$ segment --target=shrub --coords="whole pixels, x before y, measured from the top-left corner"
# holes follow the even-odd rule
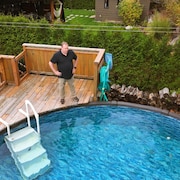
[[[165,35],[169,34],[171,29],[171,26],[169,18],[168,18],[163,14],[156,11],[153,16],[152,19],[153,20],[149,23],[147,25],[148,28],[147,28],[151,35],[158,39],[160,39]]]
[[[140,19],[141,13],[142,15],[143,8],[140,2],[138,1],[140,0],[123,0],[119,2],[118,7],[119,16],[122,18],[124,24],[127,25],[132,25],[132,26],[136,24]]]
[[[180,26],[180,1],[176,0],[165,0],[164,4],[165,8],[165,10],[167,14],[170,19],[173,26]]]

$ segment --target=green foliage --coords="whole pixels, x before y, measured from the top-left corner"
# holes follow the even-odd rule
[[[103,32],[101,36],[107,38],[101,38],[101,41],[98,47],[102,46],[106,47],[106,51],[113,54],[113,68],[110,72],[110,79],[111,83],[131,85],[132,86],[138,87],[143,90],[148,90],[154,92],[165,87],[165,86],[170,88],[177,89],[180,87],[179,76],[180,78],[180,73],[177,68],[180,67],[180,61],[178,57],[179,53],[177,47],[167,46],[168,40],[166,36],[160,41],[158,41],[152,37],[146,35],[142,33],[122,32]],[[172,53],[173,51],[176,51],[172,54]]]
[[[64,41],[65,34],[65,30],[64,29],[60,29],[58,24],[57,26],[55,25],[54,25],[50,28],[49,37],[48,35],[49,41],[48,41],[49,43],[47,44],[60,45],[62,41]]]
[[[171,88],[175,90],[179,89],[180,91],[180,69],[179,71],[180,67],[180,50],[179,52],[180,46],[180,41],[178,41],[178,43],[173,46],[173,50],[172,50],[170,58],[168,62],[169,62],[168,66],[168,70],[167,74],[169,82],[168,84]]]
[[[13,22],[14,21],[14,17],[10,15],[6,15],[6,16],[0,14],[0,22]]]
[[[118,7],[118,11],[119,15],[122,19],[124,24],[127,25],[132,25],[132,26],[136,24],[137,24],[137,23],[140,19],[141,13],[142,15],[143,8],[139,0],[123,0],[119,2]]]
[[[175,26],[179,27],[180,25],[180,1],[178,0],[165,0],[164,3],[165,11],[170,19],[173,26]]]
[[[11,22],[19,22],[10,17],[7,23],[7,16],[5,21],[1,20],[0,37],[0,54],[18,55],[22,50],[22,44],[25,42],[30,43],[55,44],[59,45],[63,41],[67,41],[72,46],[81,47],[104,48],[108,52],[113,54],[113,68],[110,72],[110,80],[112,84],[114,83],[130,85],[138,88],[142,90],[155,91],[167,87],[174,90],[178,90],[180,87],[180,73],[179,69],[180,65],[180,42],[172,46],[168,45],[168,38],[165,34],[159,39],[157,39],[144,33],[139,32],[127,31],[120,29],[117,32],[117,27],[102,26],[91,26],[86,26],[82,28],[78,26],[72,26],[58,23],[50,24],[44,20],[38,21],[31,21],[31,23],[8,23]],[[0,19],[3,19],[1,15]]]
[[[66,33],[68,33],[65,40],[66,41],[71,45],[75,46],[79,47],[77,46],[81,46],[82,38],[81,31],[75,30],[71,30]]]
[[[158,39],[162,39],[160,38],[164,37],[164,35],[170,35],[171,26],[169,18],[168,19],[165,15],[161,14],[163,13],[155,12],[152,18],[152,22],[151,22],[147,25],[148,29],[148,30],[152,36],[153,36]]]
[[[82,42],[81,46],[84,47],[98,47],[97,44],[96,38],[97,36],[97,32],[90,31],[88,30],[84,30],[82,33]]]

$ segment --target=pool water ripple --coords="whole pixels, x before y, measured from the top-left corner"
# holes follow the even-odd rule
[[[42,143],[45,148],[52,163],[52,168],[45,174],[39,177],[38,180],[63,179],[61,180],[72,179],[90,179],[95,180],[99,179],[106,180],[110,179],[134,180],[144,179],[149,180],[177,180],[180,176],[180,122],[176,119],[153,112],[132,108],[113,106],[90,106],[86,107],[79,107],[52,113],[40,117],[40,122]],[[19,173],[14,164],[13,160],[10,155],[4,143],[0,147],[0,155],[6,163],[0,165],[1,179],[10,176],[21,179]],[[12,167],[13,172],[3,171],[9,167]]]

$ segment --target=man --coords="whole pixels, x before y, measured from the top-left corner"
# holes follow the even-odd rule
[[[58,76],[59,78],[59,80],[61,104],[64,104],[65,102],[65,92],[64,90],[66,81],[68,83],[71,93],[72,98],[74,102],[78,102],[80,100],[76,97],[75,93],[74,80],[74,74],[76,70],[77,66],[77,55],[71,50],[69,50],[67,42],[62,42],[60,51],[56,52],[53,56],[49,62],[49,65],[54,74]],[[57,66],[57,71],[56,68],[54,66],[55,63]]]

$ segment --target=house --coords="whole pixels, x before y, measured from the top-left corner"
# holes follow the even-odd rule
[[[95,9],[96,21],[121,21],[121,19],[118,14],[118,4],[120,0],[95,0]],[[150,3],[151,0],[140,0],[140,3],[143,5],[142,20],[147,19],[149,15]]]

